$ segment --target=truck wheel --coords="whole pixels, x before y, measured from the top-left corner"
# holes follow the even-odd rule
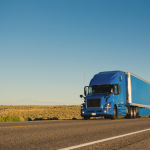
[[[127,106],[126,109],[126,116],[123,118],[128,119],[129,117],[129,110]]]
[[[116,105],[115,107],[114,105],[113,114],[111,117],[111,119],[115,119],[117,115]]]
[[[133,118],[136,118],[137,114],[136,111],[136,107],[131,108],[133,109]]]
[[[129,118],[132,119],[133,117],[133,111],[132,107],[129,107]]]

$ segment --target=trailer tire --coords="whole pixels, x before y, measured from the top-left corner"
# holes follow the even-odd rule
[[[133,111],[133,118],[136,118],[137,114],[136,107],[132,107]]]
[[[116,119],[117,113],[116,106],[114,106],[113,111],[113,116],[112,114],[111,119],[114,119],[112,120]]]
[[[129,107],[129,118],[132,119],[133,117],[133,111],[132,107]]]

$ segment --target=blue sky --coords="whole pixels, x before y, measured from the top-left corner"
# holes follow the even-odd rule
[[[0,0],[0,76],[1,80],[0,85],[0,105],[69,105],[80,104],[84,101],[79,98],[79,94],[83,94],[84,80],[84,72],[85,74],[85,85],[88,85],[93,75],[99,72],[104,71],[120,70],[133,73],[148,81],[150,81],[150,2],[149,0],[142,1],[140,0],[106,0],[108,1],[100,0],[44,0],[30,0],[22,1]]]

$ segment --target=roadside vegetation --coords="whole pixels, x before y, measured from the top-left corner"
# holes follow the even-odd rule
[[[19,106],[21,105],[16,106],[12,106],[2,105],[0,107],[0,122],[6,122],[27,121],[44,120],[52,120],[69,119],[82,119],[82,117],[80,115],[80,105],[64,105],[56,106],[48,105],[44,106],[40,105],[25,105]]]
[[[28,121],[45,120],[70,120],[83,119],[80,115],[80,105],[62,105],[58,106],[54,105],[17,105],[16,106],[12,105],[9,106],[5,105],[0,105],[0,122],[11,122],[24,121]],[[91,117],[91,119],[99,119],[104,117]],[[116,118],[125,118],[120,116]]]

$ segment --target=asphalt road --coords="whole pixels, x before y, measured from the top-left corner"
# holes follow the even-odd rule
[[[38,150],[61,149],[82,144],[91,142],[121,135],[134,132],[139,131],[146,129],[150,129],[150,118],[138,118],[136,119],[120,119],[112,120],[106,119],[92,120],[60,120],[38,121],[25,122],[11,123],[0,123],[0,150],[10,150],[14,149],[15,150],[19,149],[25,150],[36,149]],[[142,132],[110,140],[99,143],[78,148],[77,149],[81,150],[88,149],[90,150],[95,149],[117,149],[121,150],[130,149],[144,149],[150,150],[150,130],[146,131]]]

